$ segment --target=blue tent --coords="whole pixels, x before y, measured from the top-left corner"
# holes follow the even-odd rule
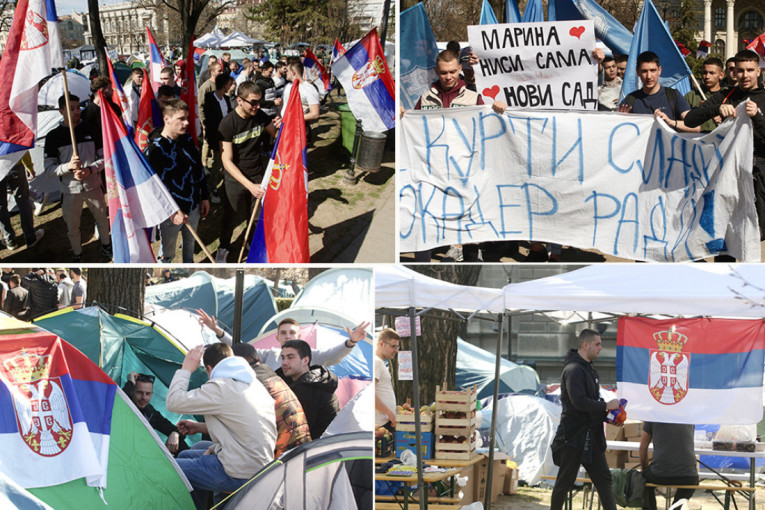
[[[479,399],[492,396],[493,392],[496,356],[459,338],[457,338],[456,382],[457,388],[467,388],[476,385]],[[500,364],[500,378],[499,393],[513,393],[524,392],[535,393],[540,385],[539,376],[533,368],[523,365],[519,365],[503,358]]]

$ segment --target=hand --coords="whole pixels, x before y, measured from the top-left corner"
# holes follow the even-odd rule
[[[212,330],[216,335],[219,339],[224,333],[223,329],[218,326],[215,317],[208,315],[205,311],[201,309],[197,309],[196,311],[199,316],[199,323],[201,326],[205,326]]]
[[[732,117],[736,118],[736,113],[735,109],[732,105],[725,103],[727,104],[721,104],[719,108],[719,113],[722,118]]]
[[[258,184],[252,183],[250,188],[249,189],[252,194],[255,198],[262,198],[265,194],[265,190]]]
[[[179,436],[178,432],[171,432],[166,442],[166,445],[169,451],[174,454],[178,451],[179,445]]]
[[[282,123],[282,117],[277,115],[272,121],[272,123],[277,130],[279,129]]]
[[[632,107],[625,103],[623,103],[618,107],[617,111],[623,113],[629,113],[632,111]]]
[[[90,176],[91,172],[89,168],[82,168],[84,169],[80,169],[74,170],[73,175],[75,180],[81,181],[85,179],[89,176]]]
[[[716,125],[722,124],[723,118],[719,115],[715,116],[712,119]]]
[[[352,331],[346,326],[346,330],[349,336],[349,342],[352,344],[351,347],[357,343],[361,340],[366,336],[366,328],[368,328],[371,322],[362,322]]]
[[[67,168],[71,171],[79,170],[81,167],[81,161],[79,157],[72,156],[69,163],[68,162]]]
[[[495,101],[492,105],[492,107],[493,111],[499,114],[503,114],[507,108],[507,104],[501,101]]]
[[[182,366],[182,370],[186,370],[192,373],[199,368],[203,355],[205,349],[205,345],[198,345],[189,351],[184,359]]]
[[[612,399],[611,401],[607,402],[607,411],[609,411],[614,410],[619,408],[620,403],[619,399]]]
[[[386,413],[386,415],[392,426],[395,427],[396,425],[396,416],[393,412],[388,409]]]
[[[479,60],[478,58],[472,50],[469,53],[469,64],[472,66],[474,66],[478,64]]]
[[[181,225],[187,220],[188,216],[183,213],[179,210],[171,216],[171,222],[175,225]]]
[[[752,118],[757,114],[759,110],[757,104],[750,100],[746,100],[746,112],[749,117]]]
[[[202,200],[200,206],[200,211],[201,217],[206,217],[210,210],[210,202],[207,200]]]
[[[401,106],[400,104],[400,117],[404,118],[403,117],[404,115],[406,110],[405,109],[402,104]]]
[[[657,109],[653,111],[654,117],[662,119],[665,123],[670,124],[670,120],[668,116],[659,109]]]
[[[605,54],[603,49],[601,48],[594,48],[592,52],[593,57],[594,57],[598,64],[600,64],[603,60],[605,58]]]
[[[186,436],[204,432],[203,431],[203,424],[192,420],[181,420],[177,423],[177,427],[181,434]]]
[[[138,373],[133,371],[128,374],[128,381],[134,384],[134,386],[137,380]]]
[[[283,99],[281,98],[275,98],[274,101],[274,105],[277,106],[281,106],[283,103]]]

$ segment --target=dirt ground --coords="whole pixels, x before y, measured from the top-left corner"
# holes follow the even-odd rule
[[[347,249],[349,245],[358,245],[366,235],[376,211],[389,201],[394,192],[395,154],[393,142],[387,143],[380,171],[374,173],[356,172],[354,184],[343,179],[349,167],[349,152],[342,146],[339,105],[346,102],[345,97],[339,97],[334,90],[321,109],[321,118],[313,125],[314,142],[307,152],[309,175],[308,215],[309,219],[309,244],[312,262],[354,262],[354,250]],[[18,214],[13,215],[12,220],[20,247],[13,251],[0,249],[0,260],[20,263],[71,263],[72,255],[59,201],[46,206],[41,215],[35,218],[35,226],[45,228],[45,236],[38,245],[28,251],[23,244]],[[219,244],[219,234],[224,217],[222,204],[213,204],[210,214],[199,222],[198,234],[214,257]],[[83,263],[109,263],[108,259],[99,253],[100,244],[95,235],[95,223],[89,211],[84,209],[82,216]],[[235,229],[228,262],[236,264],[246,226],[244,222]],[[395,258],[392,238],[386,242],[378,241],[380,251],[390,251],[389,261]],[[209,262],[199,246],[196,246],[194,259],[195,263]],[[181,263],[181,250],[179,241],[174,263]],[[156,256],[159,250],[159,241],[152,244]]]

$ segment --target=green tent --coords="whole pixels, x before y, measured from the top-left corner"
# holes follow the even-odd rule
[[[123,62],[118,61],[113,64],[114,70],[117,75],[120,85],[124,85],[130,77],[132,73],[132,68]]]
[[[130,372],[152,374],[156,377],[151,404],[164,416],[173,423],[182,418],[194,418],[169,412],[165,406],[167,391],[176,370],[180,369],[186,353],[185,349],[164,332],[148,323],[122,314],[110,315],[99,307],[94,306],[76,310],[66,308],[36,319],[35,324],[57,335],[73,345],[89,358],[122,388]],[[191,377],[189,389],[199,388],[207,379],[205,371],[200,367]]]
[[[103,490],[88,486],[83,478],[47,487],[22,489],[0,479],[0,502],[13,501],[13,507],[28,508],[41,508],[34,505],[35,497],[56,510],[134,508],[155,508],[194,509],[194,504],[190,494],[191,487],[175,461],[162,445],[158,437],[122,391],[117,389],[110,417],[105,415],[103,420],[111,420],[106,486]],[[5,348],[7,344],[21,339],[32,344],[38,336],[50,337],[50,333],[44,332],[37,327],[11,318],[0,317],[0,354],[14,355]],[[0,472],[5,461],[5,466],[12,468],[13,459],[3,459],[0,451]],[[79,365],[71,365],[68,370],[76,377]]]

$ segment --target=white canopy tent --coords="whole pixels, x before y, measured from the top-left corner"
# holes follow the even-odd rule
[[[194,46],[201,48],[215,48],[219,47],[218,43],[227,36],[222,32],[222,30],[216,27],[213,31],[203,35],[199,38],[194,41]]]
[[[257,44],[264,44],[266,41],[260,41],[252,38],[239,31],[235,31],[230,34],[219,41],[217,47],[222,48],[233,48],[248,47]]]

